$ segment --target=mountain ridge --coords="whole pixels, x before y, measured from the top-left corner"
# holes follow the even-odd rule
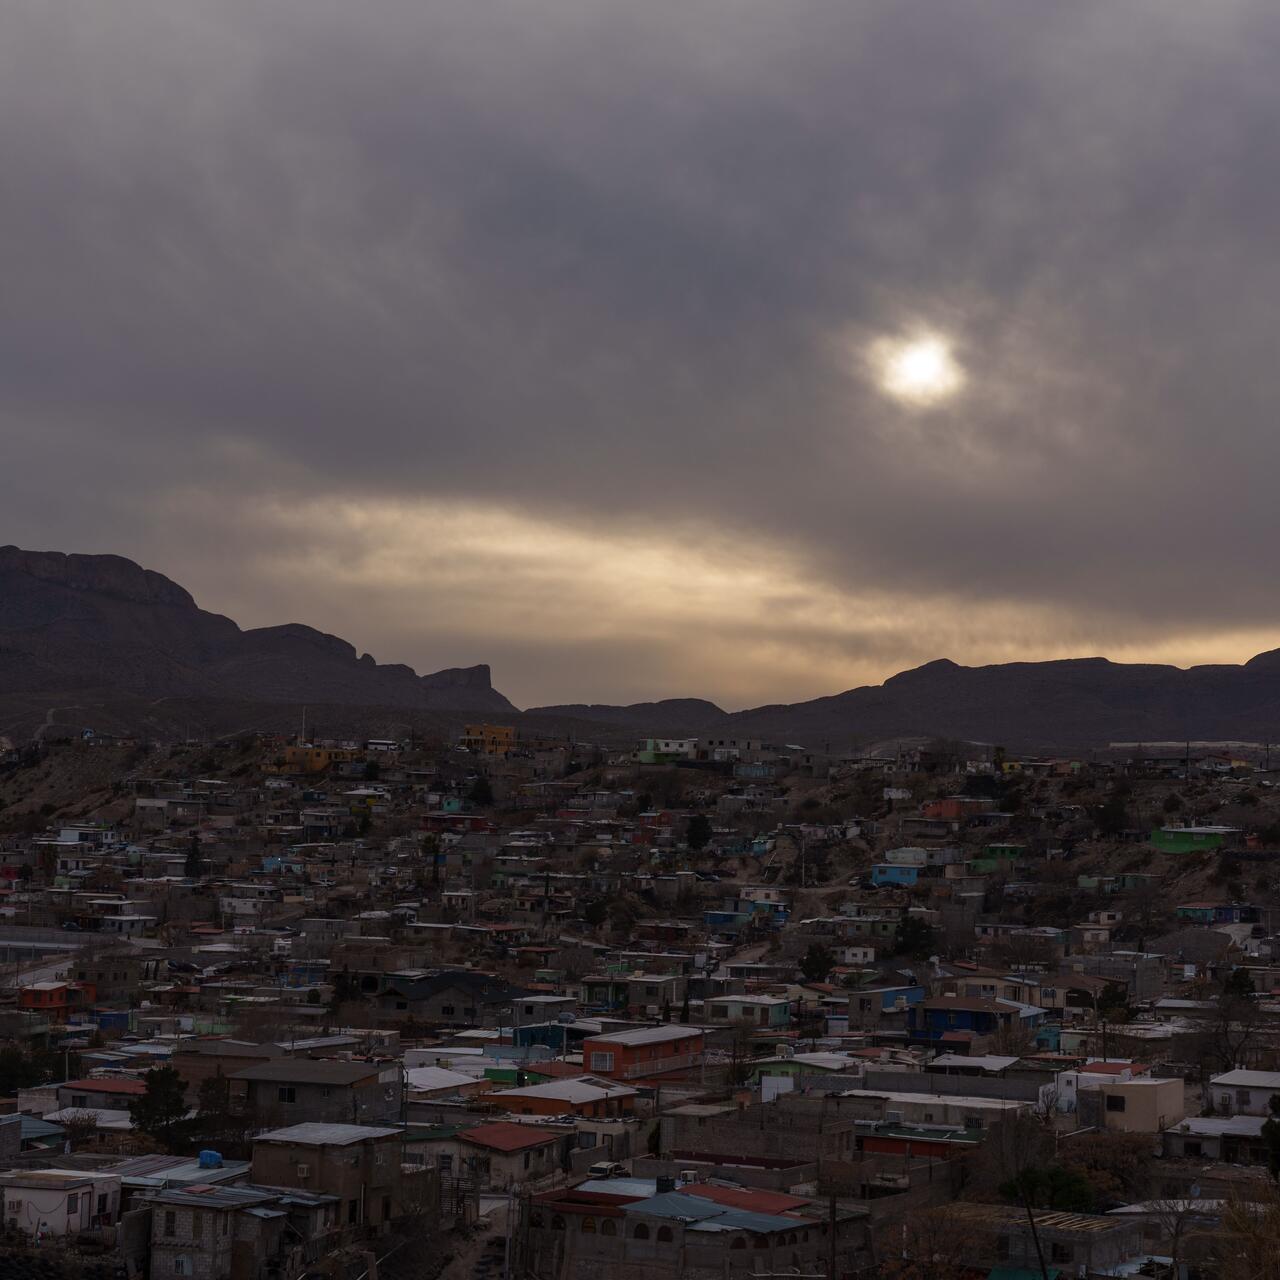
[[[189,592],[163,575],[118,556],[35,552],[0,546],[0,691],[30,707],[42,698],[83,696],[129,703],[183,699],[281,706],[314,702],[332,706],[509,717],[528,727],[556,724],[598,729],[601,735],[705,736],[779,739],[835,749],[893,736],[942,736],[1015,745],[1183,740],[1270,740],[1280,734],[1280,649],[1264,651],[1241,665],[1209,664],[1187,668],[1158,664],[1121,664],[1099,656],[968,666],[943,658],[897,673],[884,681],[792,704],[778,703],[730,712],[703,698],[676,698],[622,705],[568,703],[519,709],[494,688],[487,663],[420,674],[404,664],[382,664],[341,638],[297,622],[243,630],[232,619],[200,609]]]

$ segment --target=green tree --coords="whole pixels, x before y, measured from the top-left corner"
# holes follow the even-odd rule
[[[915,916],[903,916],[899,923],[895,941],[895,952],[916,959],[926,959],[936,951],[936,933],[931,925]]]
[[[215,1074],[206,1078],[199,1086],[197,1108],[201,1117],[225,1115],[229,1108],[230,1087],[228,1078],[219,1069]]]
[[[820,942],[814,942],[809,947],[800,962],[800,969],[807,982],[819,982],[825,980],[834,966],[834,955],[828,947]]]
[[[689,849],[695,852],[701,852],[710,842],[713,832],[710,820],[704,814],[695,814],[689,819],[686,830],[686,843]]]
[[[170,1065],[149,1070],[144,1077],[146,1092],[132,1100],[129,1107],[131,1120],[139,1131],[167,1145],[171,1142],[177,1125],[185,1118],[188,1109],[185,1097],[185,1084],[179,1072]]]
[[[494,797],[491,785],[486,775],[478,775],[468,792],[467,799],[476,806],[483,808],[492,805],[494,801]]]
[[[1116,787],[1102,804],[1093,811],[1094,822],[1101,834],[1105,836],[1116,836],[1128,826],[1128,813],[1127,802],[1129,793],[1126,787]]]
[[[1051,1165],[1046,1167],[1031,1167],[1024,1169],[998,1188],[1000,1195],[1011,1203],[1043,1209],[1090,1214],[1095,1208],[1096,1198],[1092,1185],[1080,1170]]]
[[[1280,1182],[1280,1095],[1272,1094],[1269,1103],[1270,1114],[1261,1129],[1261,1134],[1267,1150],[1267,1166],[1272,1179]]]
[[[204,865],[198,832],[192,831],[184,866],[184,873],[187,878],[197,880],[203,875]]]
[[[1256,993],[1256,988],[1251,976],[1246,969],[1237,967],[1230,972],[1223,985],[1223,997],[1253,997]]]

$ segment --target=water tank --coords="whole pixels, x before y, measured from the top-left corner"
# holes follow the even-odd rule
[[[222,1167],[222,1156],[218,1152],[211,1150],[201,1150],[198,1155],[198,1167],[202,1169],[212,1169]]]

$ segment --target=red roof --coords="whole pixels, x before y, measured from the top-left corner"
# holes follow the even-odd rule
[[[766,1214],[779,1214],[809,1206],[806,1200],[779,1192],[755,1189],[741,1189],[705,1184],[685,1185],[681,1190],[685,1194],[697,1196],[728,1207]]]
[[[469,1129],[458,1135],[461,1141],[503,1152],[511,1152],[539,1146],[555,1141],[558,1135],[536,1128],[512,1122],[497,1122]]]
[[[576,1079],[583,1075],[583,1065],[559,1060],[549,1060],[530,1064],[527,1069],[531,1074],[545,1076],[553,1078],[571,1078]]]
[[[1079,1068],[1083,1072],[1093,1074],[1121,1074],[1127,1070],[1136,1076],[1147,1072],[1148,1068],[1145,1064],[1125,1061],[1118,1062],[1112,1061],[1088,1061]]]
[[[113,1078],[95,1079],[91,1078],[66,1082],[58,1087],[65,1089],[78,1089],[88,1092],[127,1094],[140,1096],[146,1093],[146,1083],[140,1080]]]

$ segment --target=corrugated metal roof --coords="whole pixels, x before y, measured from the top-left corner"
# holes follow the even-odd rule
[[[272,1141],[314,1146],[347,1145],[369,1139],[383,1138],[399,1134],[401,1130],[393,1128],[334,1123],[304,1122],[258,1135],[255,1141]]]

